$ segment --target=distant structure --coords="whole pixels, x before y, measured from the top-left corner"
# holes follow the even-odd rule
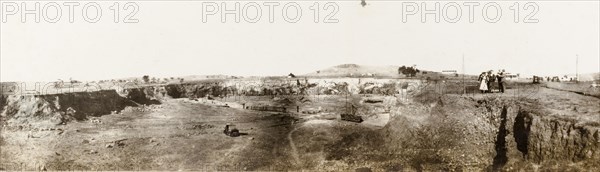
[[[288,76],[288,78],[295,78],[296,77],[293,73],[289,73]]]
[[[519,74],[517,74],[505,73],[505,75],[504,75],[506,79],[512,79],[520,77],[519,76]]]
[[[458,77],[458,75],[457,70],[442,70],[442,73],[445,74],[454,75],[452,76]]]

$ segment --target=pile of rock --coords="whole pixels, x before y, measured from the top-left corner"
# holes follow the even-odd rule
[[[134,107],[127,107],[120,112],[122,114],[124,112],[154,112],[158,111],[164,107],[161,105],[140,105],[142,106]]]

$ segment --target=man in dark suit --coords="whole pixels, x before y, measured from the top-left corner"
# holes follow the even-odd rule
[[[493,91],[492,92],[492,87],[491,87],[493,82],[496,80],[496,76],[494,75],[493,70],[491,70],[487,72],[487,74],[488,82],[487,80],[488,93],[492,93]]]
[[[505,70],[503,69],[499,71],[497,75],[497,80],[500,92],[503,93],[504,93],[505,88],[504,87],[504,80],[503,80],[505,76],[504,75]]]

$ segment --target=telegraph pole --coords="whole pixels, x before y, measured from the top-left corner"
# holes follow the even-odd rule
[[[576,80],[575,80],[577,84],[579,81],[578,66],[578,54],[576,54]]]
[[[467,95],[466,94],[465,76],[465,68],[464,53],[462,56],[462,80],[463,90],[463,94]]]

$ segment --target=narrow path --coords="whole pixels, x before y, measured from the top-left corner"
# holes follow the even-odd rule
[[[292,150],[291,154],[294,159],[297,165],[301,163],[299,157],[296,146],[293,140],[292,136],[294,132],[298,129],[303,127],[305,125],[300,124],[300,126],[296,127],[291,131],[288,133],[287,138],[289,142],[290,146],[292,149]]]

